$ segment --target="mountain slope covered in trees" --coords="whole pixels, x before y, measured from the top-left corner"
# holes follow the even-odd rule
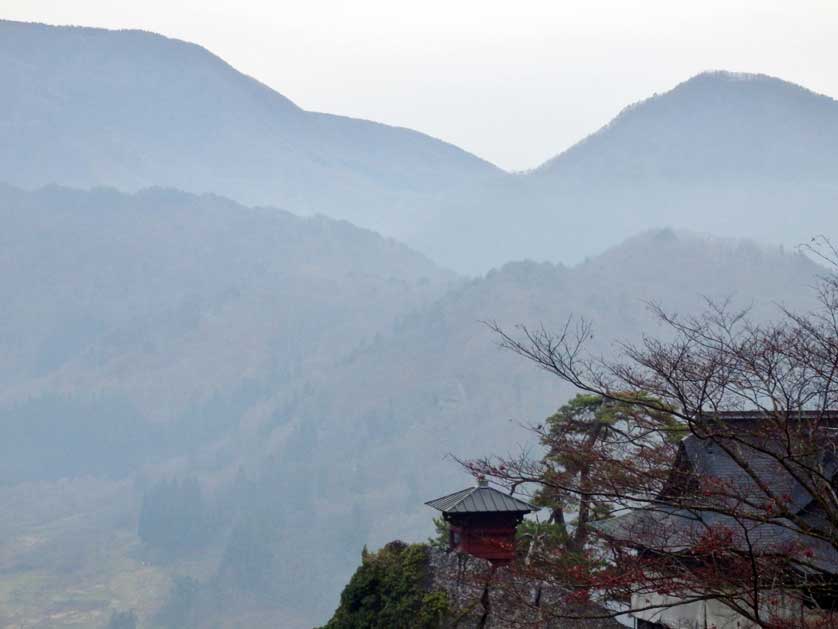
[[[0,186],[0,292],[7,296],[0,314],[0,477],[0,500],[9,507],[0,518],[0,625],[103,627],[110,613],[136,609],[144,626],[183,626],[198,580],[212,577],[225,602],[247,618],[252,604],[230,598],[265,581],[260,566],[272,556],[265,544],[263,514],[288,501],[294,506],[281,512],[291,523],[311,518],[292,484],[253,485],[253,475],[260,462],[249,454],[264,451],[266,434],[275,441],[294,426],[279,412],[263,418],[259,408],[273,395],[362,350],[415,307],[432,301],[460,280],[407,247],[346,223],[321,217],[301,218],[274,208],[248,208],[219,197],[156,188],[129,195],[105,188],[86,192],[53,186],[32,192]],[[312,608],[289,578],[286,594],[273,601],[269,622],[297,626]],[[290,569],[306,556],[282,547],[281,557]],[[319,585],[311,574],[304,587]]]
[[[510,329],[518,323],[558,330],[570,315],[590,319],[594,328],[591,350],[611,355],[619,349],[615,341],[637,339],[640,334],[660,332],[648,310],[649,300],[681,313],[699,312],[708,297],[754,308],[757,317],[770,317],[780,302],[805,308],[814,301],[810,288],[820,268],[802,255],[745,242],[720,240],[665,230],[644,233],[585,263],[573,267],[527,262],[509,264],[485,277],[454,286],[445,295],[401,318],[392,330],[358,352],[270,396],[254,414],[254,428],[243,428],[241,441],[252,445],[241,458],[262,463],[252,469],[253,494],[243,502],[254,509],[254,497],[280,491],[285,500],[273,513],[261,512],[264,529],[275,531],[263,541],[274,551],[274,601],[288,596],[289,588],[295,588],[294,601],[307,599],[320,616],[336,604],[336,591],[345,584],[364,543],[374,548],[392,539],[420,540],[432,532],[432,514],[423,502],[467,485],[471,482],[452,458],[511,452],[534,445],[521,424],[542,421],[573,393],[528,363],[498,349],[497,341],[481,321],[493,320]],[[281,559],[303,553],[307,560],[290,566]],[[293,537],[293,551],[283,541]]]
[[[501,351],[481,320],[559,326],[573,313],[594,322],[596,349],[613,352],[612,340],[655,330],[643,300],[655,299],[682,313],[701,307],[701,294],[753,304],[767,313],[773,300],[805,305],[818,267],[801,255],[736,241],[721,241],[664,230],[644,234],[576,266],[514,262],[477,280],[460,280],[403,246],[345,223],[320,218],[302,219],[276,209],[244,207],[221,198],[154,189],[129,196],[109,189],[84,192],[54,187],[34,192],[2,188],[0,280],[7,296],[0,325],[3,353],[0,422],[4,431],[0,498],[9,508],[0,519],[0,619],[53,626],[94,626],[114,612],[136,611],[143,627],[205,627],[207,618],[247,621],[249,626],[311,626],[328,618],[364,544],[379,545],[393,538],[419,540],[431,532],[431,515],[422,502],[470,482],[448,456],[513,451],[528,439],[518,423],[541,420],[571,393],[523,362]]]
[[[137,454],[154,439],[140,438],[145,418],[157,426],[187,421],[190,432],[163,441],[183,443],[216,434],[232,409],[243,409],[257,397],[323,362],[330,364],[390,329],[394,319],[445,290],[455,277],[402,245],[346,223],[323,218],[303,219],[277,209],[244,207],[222,198],[158,189],[129,195],[105,189],[88,192],[52,187],[32,192],[0,187],[0,291],[7,296],[0,321],[0,406],[27,418],[31,433],[37,425],[49,437],[48,417],[63,412],[74,418],[80,436]],[[18,463],[61,477],[61,460],[89,461],[76,450],[41,462],[36,453],[47,445],[36,434],[17,434],[18,442],[3,441],[2,467],[9,477],[30,480]],[[110,417],[113,435],[106,438],[94,426]],[[67,443],[59,440],[54,446],[60,451]]]
[[[481,279],[458,285],[437,301],[404,318],[392,334],[334,369],[318,374],[311,396],[296,397],[290,411],[304,422],[319,425],[310,469],[329,468],[326,489],[319,489],[320,494],[351,495],[348,488],[369,486],[371,504],[370,541],[380,544],[410,531],[415,536],[431,522],[424,501],[469,483],[447,455],[467,456],[514,451],[528,439],[520,424],[542,421],[573,393],[520,358],[498,349],[496,338],[483,322],[492,321],[511,331],[519,324],[559,331],[570,317],[593,324],[592,352],[612,355],[620,350],[617,341],[638,340],[643,333],[661,333],[649,309],[649,302],[657,302],[668,310],[686,314],[703,310],[707,298],[753,308],[758,317],[770,317],[781,302],[803,308],[815,301],[810,287],[820,268],[801,255],[740,241],[726,241],[659,229],[636,237],[575,267],[527,262],[511,263]],[[387,496],[400,506],[395,514]],[[394,469],[400,472],[383,475],[378,471]],[[283,394],[275,402],[287,404]]]

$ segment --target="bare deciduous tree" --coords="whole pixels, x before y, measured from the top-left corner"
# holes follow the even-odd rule
[[[748,311],[710,302],[702,314],[674,315],[656,305],[649,306],[671,332],[665,339],[646,337],[634,344],[624,344],[618,360],[595,357],[585,351],[591,325],[571,320],[559,332],[521,327],[511,331],[489,324],[505,347],[587,394],[533,429],[544,448],[544,457],[488,458],[464,463],[508,488],[535,487],[535,499],[550,508],[549,532],[530,531],[527,557],[516,569],[535,582],[566,593],[563,600],[542,613],[570,616],[582,601],[596,600],[638,613],[678,607],[690,602],[715,601],[758,627],[838,627],[838,500],[838,411],[838,251],[827,239],[817,239],[808,250],[830,265],[817,287],[818,307],[808,313],[780,307],[778,319],[770,323],[755,321]],[[520,604],[544,606],[539,596],[526,592]]]

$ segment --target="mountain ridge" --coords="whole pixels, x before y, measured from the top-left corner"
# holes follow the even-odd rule
[[[143,385],[157,391],[146,399],[152,415],[175,413],[194,396],[203,397],[224,384],[234,363],[244,372],[296,369],[304,363],[349,351],[366,336],[371,336],[394,315],[457,278],[401,243],[345,222],[320,216],[302,217],[271,208],[248,208],[217,195],[199,195],[159,188],[128,194],[105,188],[88,191],[52,186],[31,192],[0,185],[0,250],[0,281],[4,294],[12,295],[0,325],[0,338],[7,349],[0,363],[1,403],[51,390],[79,391],[99,380],[115,390]],[[254,338],[262,335],[263,345],[284,342],[288,351],[278,364],[267,347],[251,347],[252,355],[235,351],[235,342],[254,344],[247,334],[237,339],[222,322],[232,316],[250,319]],[[222,346],[227,357],[219,365],[190,363],[189,355],[218,352]],[[180,380],[182,391],[170,390],[164,377],[148,379],[148,369]],[[294,311],[279,310],[271,316],[261,310],[279,307],[284,299],[294,299]],[[352,303],[356,310],[337,320],[336,307]],[[364,303],[378,304],[381,312],[363,314],[359,311]],[[189,378],[188,370],[205,369],[205,380]],[[169,345],[180,345],[183,356],[173,356]],[[300,334],[319,320],[323,328]],[[208,335],[211,328],[219,338],[214,342]],[[126,354],[134,353],[134,361],[125,361]],[[285,333],[294,339],[280,342]]]
[[[808,95],[823,98],[833,103],[835,99],[829,95],[817,92],[799,84],[774,76],[762,73],[736,72],[720,69],[713,69],[700,72],[664,91],[631,103],[622,108],[613,118],[594,131],[538,165],[532,168],[521,172],[525,174],[535,174],[547,171],[567,154],[601,134],[605,132],[634,110],[652,102],[655,100],[699,82],[710,81],[724,82],[745,81],[767,81],[778,82],[787,88],[800,90]]]
[[[707,90],[712,90],[713,99],[723,102],[734,92],[741,92],[740,88],[756,90],[770,95],[784,91],[793,96],[806,100],[805,104],[813,108],[817,107],[832,108],[831,115],[838,116],[838,101],[827,95],[818,93],[798,84],[776,77],[760,73],[731,72],[724,70],[709,70],[695,75],[666,91],[638,101],[623,108],[613,119],[579,142],[535,168],[533,172],[546,175],[553,169],[559,167],[562,160],[571,157],[573,153],[588,148],[588,146],[622,125],[631,124],[633,116],[647,109],[667,104],[666,101],[674,99],[687,99],[698,100],[698,95]]]
[[[396,235],[385,227],[426,205],[436,196],[461,184],[459,179],[500,175],[500,169],[457,147],[418,132],[359,119],[305,111],[273,89],[241,73],[201,46],[142,31],[114,31],[84,27],[65,27],[0,21],[0,80],[9,95],[0,105],[0,129],[9,140],[0,149],[0,172],[8,183],[27,188],[53,183],[85,188],[103,184],[130,191],[153,185],[174,187],[197,193],[214,192],[250,205],[280,205],[301,213],[324,213]]]
[[[0,131],[7,140],[0,148],[0,178],[26,189],[53,182],[83,188],[107,184],[129,192],[152,185],[220,194],[250,206],[275,205],[302,214],[323,213],[395,237],[457,272],[478,275],[509,260],[525,258],[573,263],[636,232],[665,225],[794,246],[816,234],[838,232],[838,183],[838,101],[768,75],[705,71],[667,91],[629,106],[599,130],[527,174],[511,174],[455,146],[408,129],[302,109],[267,86],[240,73],[204,48],[142,31],[114,31],[1,22],[0,81],[10,96],[0,103]]]
[[[473,199],[463,201],[441,221],[437,221],[411,242],[440,263],[463,270],[457,247],[470,251],[469,271],[474,272],[497,261],[524,257],[573,263],[636,232],[666,226],[791,246],[808,241],[816,233],[838,233],[838,187],[833,174],[838,171],[838,101],[773,77],[715,72],[700,74],[659,95],[641,101],[623,111],[608,124],[530,173],[511,182],[491,183]]]

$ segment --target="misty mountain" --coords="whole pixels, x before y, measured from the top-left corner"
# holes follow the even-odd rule
[[[683,313],[702,307],[702,296],[728,297],[770,313],[772,300],[806,307],[818,267],[802,255],[738,241],[721,241],[667,230],[645,233],[577,266],[516,262],[474,280],[460,280],[404,246],[348,224],[323,218],[301,218],[272,208],[248,208],[219,197],[155,189],[129,195],[112,190],[81,191],[52,187],[34,192],[0,189],[0,279],[5,300],[0,321],[2,356],[0,414],[3,480],[0,501],[9,506],[0,520],[0,621],[38,626],[99,626],[113,610],[136,609],[144,626],[185,626],[183,613],[258,627],[315,625],[329,616],[364,544],[375,546],[394,538],[421,539],[431,533],[431,515],[422,502],[469,482],[449,454],[463,456],[512,451],[531,442],[519,423],[541,420],[572,393],[525,362],[501,351],[481,320],[561,326],[570,314],[591,318],[596,330],[593,351],[614,352],[613,341],[657,331],[644,302],[652,299]],[[165,553],[153,548],[162,535]]]
[[[328,618],[364,544],[376,546],[395,538],[417,541],[431,533],[431,516],[423,502],[469,482],[452,458],[511,452],[533,444],[522,424],[541,421],[573,392],[498,346],[484,321],[560,328],[570,315],[593,323],[592,352],[615,355],[619,341],[662,332],[648,311],[649,300],[682,314],[702,309],[705,296],[753,306],[757,317],[770,317],[779,303],[806,309],[819,267],[789,246],[838,229],[838,102],[772,77],[709,72],[624,110],[604,128],[530,173],[509,174],[455,147],[410,130],[304,110],[198,46],[144,32],[0,22],[0,182],[0,246],[0,523],[0,626],[102,627],[112,611],[135,609],[143,627],[310,626]],[[477,275],[466,280],[440,265]],[[709,237],[703,232],[762,241]]]
[[[367,487],[375,516],[370,526],[370,540],[379,544],[399,536],[411,540],[427,527],[430,518],[422,503],[447,489],[456,489],[468,480],[447,455],[469,456],[512,452],[531,440],[520,424],[536,423],[555,411],[574,392],[520,358],[497,347],[498,340],[483,322],[492,320],[511,332],[519,323],[559,331],[570,317],[591,322],[594,334],[588,349],[594,355],[616,356],[619,341],[638,341],[642,334],[665,334],[648,309],[653,302],[680,314],[698,313],[706,307],[706,299],[752,308],[755,318],[776,317],[779,303],[802,309],[814,306],[813,282],[821,268],[804,256],[744,241],[718,239],[658,229],[636,236],[594,258],[573,267],[533,262],[513,262],[477,280],[455,286],[443,297],[403,318],[392,334],[332,369],[318,374],[309,396],[300,396],[290,405],[282,392],[273,401],[302,423],[316,424],[318,439],[310,466],[328,468],[327,488],[320,488],[320,495],[355,495],[346,489],[353,483]],[[378,470],[400,470],[383,476]]]
[[[182,419],[195,409],[203,409],[193,421],[230,423],[224,414],[247,406],[260,391],[271,390],[324,360],[328,365],[390,330],[394,319],[442,292],[455,278],[405,246],[345,223],[321,217],[303,219],[273,208],[247,208],[219,197],[156,189],[129,195],[106,189],[83,192],[53,186],[32,193],[0,186],[0,292],[5,295],[0,322],[0,406],[0,422],[21,414],[31,430],[52,415],[79,418],[73,425],[87,435],[97,434],[90,422],[123,417],[124,448],[144,429],[136,417],[159,423]],[[46,444],[22,433],[2,443],[5,479],[27,477],[15,462],[36,461]],[[50,458],[49,474],[64,474],[58,462],[79,453]],[[49,424],[42,426],[43,438],[50,440]],[[56,449],[68,445],[59,439]]]
[[[400,239],[449,268],[477,275],[517,258],[573,264],[643,230],[665,226],[794,246],[818,233],[834,233],[838,227],[838,102],[777,78],[719,72],[700,74],[668,91],[628,107],[606,126],[531,172],[511,175],[458,148],[413,131],[339,116],[305,111],[277,92],[240,73],[200,46],[143,32],[0,22],[0,134],[0,180],[26,189],[54,183],[78,187],[105,185],[128,191],[157,186],[220,194],[249,205],[275,205],[301,214],[324,213]]]
[[[198,193],[215,192],[248,204],[270,204],[302,213],[325,213],[396,236],[420,220],[416,215],[438,205],[440,198],[473,181],[502,174],[497,168],[451,145],[410,130],[344,117],[304,111],[284,96],[236,70],[200,46],[145,32],[50,26],[0,20],[0,83],[4,96],[0,101],[0,181],[28,188],[54,183],[85,188],[107,184],[130,192],[150,186],[168,186]]]
[[[535,445],[523,425],[543,420],[574,393],[520,358],[498,349],[497,340],[481,321],[493,320],[510,329],[520,323],[560,330],[569,316],[588,318],[595,328],[590,351],[614,356],[619,340],[638,340],[642,333],[662,334],[646,304],[653,300],[676,312],[689,313],[703,310],[706,298],[752,307],[756,318],[775,316],[778,302],[805,309],[815,302],[811,288],[820,268],[802,255],[743,241],[717,239],[659,229],[638,236],[574,267],[535,262],[513,262],[483,277],[453,286],[445,295],[401,318],[391,332],[346,359],[270,396],[242,430],[244,443],[260,445],[239,451],[242,460],[262,462],[251,472],[266,492],[283,486],[283,515],[275,516],[277,557],[306,556],[305,563],[275,568],[278,581],[296,584],[294,602],[308,601],[310,613],[325,618],[358,560],[358,550],[364,543],[373,549],[393,539],[420,540],[432,533],[432,514],[423,502],[469,484],[469,478],[451,457],[514,453]],[[295,540],[293,551],[283,548],[282,538],[290,534]],[[285,585],[274,596],[281,599],[291,585]]]
[[[807,241],[815,234],[838,232],[838,101],[770,76],[710,72],[694,77],[671,90],[628,107],[608,125],[533,171],[512,181],[492,182],[471,203],[465,202],[411,243],[444,264],[463,269],[460,251],[469,251],[471,269],[484,269],[500,261],[527,257],[538,260],[575,262],[642,230],[665,226],[794,246]]]
[[[459,280],[404,245],[344,222],[321,217],[301,218],[274,208],[248,208],[217,196],[154,188],[129,195],[110,189],[81,191],[53,186],[32,192],[0,186],[0,291],[4,296],[0,324],[0,499],[7,507],[0,518],[0,625],[103,627],[111,606],[140,609],[145,623],[164,604],[173,577],[183,573],[203,578],[226,565],[223,554],[241,513],[260,512],[251,501],[281,504],[297,496],[279,482],[255,495],[240,474],[256,465],[246,453],[263,450],[260,408],[271,396],[364,349],[415,308],[433,301]],[[139,509],[155,502],[182,504],[181,522],[195,504],[202,518],[189,532],[203,560],[178,555],[169,544],[161,557],[148,545],[161,527],[177,540],[178,525]],[[166,478],[186,478],[178,487],[194,488],[199,476],[204,496],[167,497]],[[285,626],[305,626],[292,610],[311,606],[277,597],[286,610]],[[249,543],[246,531],[230,540],[233,550]],[[243,573],[235,564],[223,574]]]

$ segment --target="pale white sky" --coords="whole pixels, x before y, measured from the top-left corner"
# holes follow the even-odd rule
[[[838,96],[838,0],[701,0],[688,2],[676,0],[514,0],[299,0],[0,0],[0,18],[115,28],[140,28],[202,44],[242,71],[261,80],[305,108],[365,118],[410,127],[454,143],[505,168],[518,170],[533,167],[603,125],[627,104],[668,88],[705,69],[760,72],[785,78],[830,96]]]

